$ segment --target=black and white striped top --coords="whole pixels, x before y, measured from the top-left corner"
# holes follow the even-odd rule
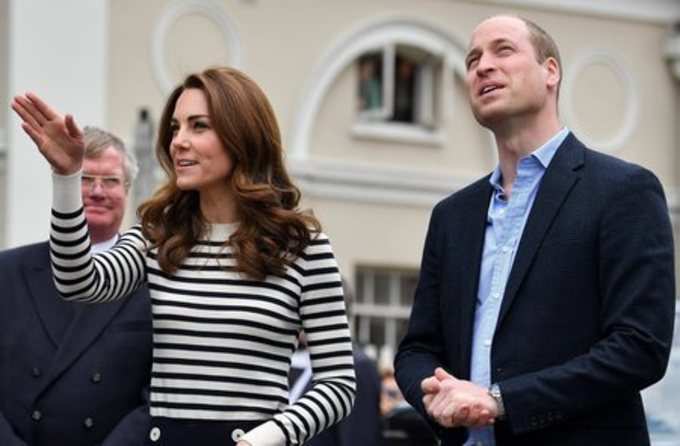
[[[89,237],[80,199],[80,174],[54,177],[54,206],[52,214],[51,251],[56,286],[65,299],[86,302],[106,302],[124,297],[146,281],[151,295],[154,340],[150,411],[152,416],[187,419],[243,421],[264,420],[261,424],[241,438],[255,445],[301,444],[350,413],[355,393],[355,382],[351,346],[339,271],[328,239],[322,233],[313,241],[282,277],[269,276],[263,281],[251,280],[234,270],[235,262],[230,249],[224,245],[236,225],[212,225],[209,237],[198,243],[176,273],[168,275],[159,269],[156,251],[144,237],[138,225],[125,232],[112,250],[91,256]],[[288,405],[288,372],[299,329],[306,333],[314,372],[314,386],[293,405]]]

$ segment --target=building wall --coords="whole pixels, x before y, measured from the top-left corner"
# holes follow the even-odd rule
[[[5,246],[5,217],[7,210],[7,197],[6,168],[7,158],[6,135],[6,128],[8,108],[4,106],[0,106],[0,247]],[[0,67],[6,67],[8,62],[8,37],[9,33],[8,10],[8,0],[0,0]],[[8,79],[8,71],[4,69],[0,69],[0,104],[9,104]]]
[[[276,111],[289,155],[289,163],[306,193],[306,204],[312,205],[334,241],[345,273],[351,277],[354,265],[361,262],[417,267],[430,208],[438,199],[492,170],[496,162],[495,148],[488,132],[476,124],[466,104],[461,64],[470,32],[481,19],[502,12],[516,13],[537,21],[555,37],[562,52],[564,71],[561,112],[565,124],[591,145],[647,167],[657,173],[669,193],[673,208],[677,208],[678,171],[676,121],[677,88],[664,61],[662,52],[669,26],[658,20],[631,20],[608,15],[527,7],[527,2],[506,2],[510,8],[491,2],[425,0],[391,0],[327,2],[296,0],[293,8],[289,2],[232,0],[202,2],[117,0],[110,3],[108,126],[129,141],[137,109],[146,105],[157,120],[169,86],[178,83],[186,73],[208,66],[227,63],[244,69],[265,89]],[[439,112],[438,143],[361,136],[352,130],[357,122],[357,68],[352,59],[329,75],[334,63],[365,37],[385,25],[394,24],[393,35],[408,40],[415,33],[427,34],[447,48],[442,51],[441,90],[436,99]],[[312,110],[310,129],[303,130],[305,110]]]

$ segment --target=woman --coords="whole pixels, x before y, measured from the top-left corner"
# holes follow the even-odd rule
[[[152,421],[148,442],[152,445],[211,445],[266,446],[300,444],[348,414],[354,398],[355,384],[350,340],[339,272],[328,239],[320,232],[317,220],[297,210],[300,194],[285,172],[279,130],[270,104],[258,86],[238,70],[217,67],[188,77],[170,96],[160,122],[157,156],[169,179],[138,211],[142,222],[123,234],[114,250],[92,256],[79,193],[83,150],[82,135],[72,116],[62,117],[32,93],[15,98],[11,106],[23,120],[22,126],[54,169],[54,191],[51,244],[55,283],[65,299],[86,302],[104,302],[122,298],[146,282],[150,290],[154,327],[154,345],[150,409]],[[307,334],[314,372],[314,386],[293,405],[287,406],[287,376],[299,329]]]

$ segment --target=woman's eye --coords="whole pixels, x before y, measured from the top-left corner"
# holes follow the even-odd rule
[[[209,128],[208,124],[204,122],[197,121],[196,123],[195,121],[194,127],[198,129],[205,129]]]

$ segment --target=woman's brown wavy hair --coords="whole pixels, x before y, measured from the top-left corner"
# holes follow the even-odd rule
[[[211,123],[233,163],[232,173],[225,186],[232,189],[240,224],[228,241],[234,254],[238,270],[250,277],[261,280],[268,274],[282,275],[286,268],[304,249],[320,229],[320,224],[312,215],[299,210],[300,191],[292,182],[285,168],[279,128],[272,108],[264,93],[255,82],[238,70],[221,67],[190,75],[171,94],[164,108],[160,122],[156,154],[168,180],[138,210],[144,235],[158,248],[158,261],[162,270],[168,273],[176,272],[194,245],[207,233],[208,225],[201,213],[198,191],[183,191],[178,188],[170,148],[172,138],[171,121],[178,98],[185,89],[201,89],[207,98]]]

